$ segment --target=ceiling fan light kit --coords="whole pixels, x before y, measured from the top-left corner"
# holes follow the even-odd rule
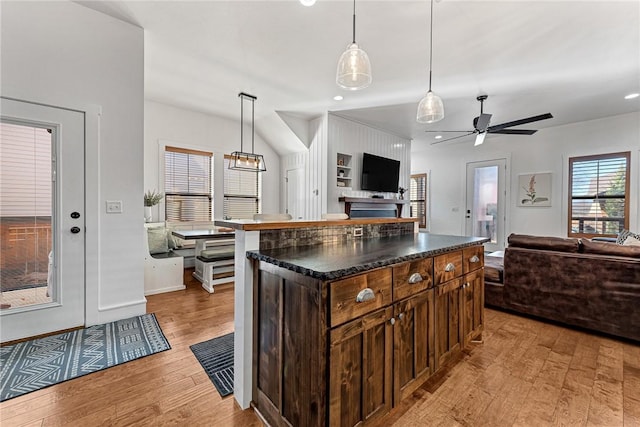
[[[450,132],[463,133],[465,134],[437,141],[432,143],[432,145],[457,139],[476,134],[476,140],[474,146],[481,145],[484,141],[486,134],[490,133],[497,134],[522,135],[533,135],[538,130],[528,129],[508,129],[508,128],[534,122],[553,118],[552,113],[547,113],[500,124],[498,125],[490,126],[491,114],[484,113],[483,108],[483,102],[488,99],[488,95],[480,95],[476,98],[480,103],[480,115],[473,119],[474,130],[456,131],[428,130],[425,132]]]
[[[241,124],[240,133],[241,151],[236,151],[231,153],[228,169],[253,172],[262,172],[266,171],[266,167],[263,155],[257,154],[254,153],[255,119],[255,103],[256,97],[243,92],[238,94],[241,101],[241,116],[240,120]],[[251,153],[245,152],[243,151],[244,105],[245,99],[249,100],[252,105],[251,130],[252,134],[252,146]]]
[[[356,41],[356,23],[355,0],[353,2],[353,37],[352,42],[342,54],[339,58],[336,75],[336,81],[337,85],[344,89],[351,90],[357,90],[366,88],[371,84],[372,80],[371,66],[368,55],[364,50],[360,48]]]
[[[416,118],[417,122],[422,123],[433,123],[443,119],[444,117],[444,105],[442,99],[432,92],[432,71],[433,37],[433,0],[431,0],[430,19],[430,37],[429,42],[430,46],[429,61],[429,89],[427,93],[420,102],[418,106]]]

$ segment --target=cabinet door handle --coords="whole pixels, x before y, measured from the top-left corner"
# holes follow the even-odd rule
[[[455,269],[455,265],[452,263],[448,263],[445,267],[445,272],[453,272]]]
[[[470,259],[469,261],[472,263],[476,263],[479,262],[480,259],[479,258],[477,255],[473,255]]]
[[[392,317],[389,321],[391,325],[394,325],[396,321],[395,318]]]
[[[410,277],[408,282],[411,284],[419,283],[420,282],[424,280],[420,274],[421,273],[413,273]]]
[[[398,316],[398,319],[401,320],[404,318],[404,313],[400,313]]]
[[[375,295],[372,289],[368,288],[365,288],[359,292],[356,298],[356,302],[359,303],[370,301],[375,299]]]

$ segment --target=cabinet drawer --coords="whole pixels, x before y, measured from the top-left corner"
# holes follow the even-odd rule
[[[392,300],[392,268],[386,268],[380,270],[358,275],[334,282],[330,284],[330,322],[332,327],[338,325],[372,311],[390,304]]]
[[[441,296],[450,292],[454,291],[459,288],[463,287],[463,280],[462,278],[458,278],[442,284],[436,287],[436,296]]]
[[[396,301],[418,293],[433,286],[432,274],[433,266],[433,258],[427,258],[404,263],[393,267],[393,299]]]
[[[434,264],[434,284],[437,285],[445,282],[462,275],[463,274],[462,261],[462,251],[456,251],[454,252],[448,253],[435,257]]]
[[[463,273],[465,274],[476,270],[480,268],[484,265],[484,246],[475,246],[473,247],[465,248],[463,251]]]

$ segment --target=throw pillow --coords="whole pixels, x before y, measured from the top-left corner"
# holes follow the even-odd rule
[[[623,244],[623,246],[640,246],[640,239],[635,237],[631,235],[629,235],[625,240]]]
[[[169,251],[167,233],[165,227],[161,227],[157,228],[151,228],[147,229],[149,249],[150,254],[154,254],[165,253]]]
[[[623,229],[623,230],[619,232],[618,237],[617,235],[616,243],[620,245],[623,245],[626,239],[630,236],[632,236],[637,239],[640,239],[640,234],[634,233],[626,229]]]

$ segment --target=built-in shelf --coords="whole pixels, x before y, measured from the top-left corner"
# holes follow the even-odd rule
[[[352,155],[343,153],[337,153],[336,160],[336,171],[337,187],[341,189],[345,189],[351,186],[352,174],[351,162],[352,160]]]

